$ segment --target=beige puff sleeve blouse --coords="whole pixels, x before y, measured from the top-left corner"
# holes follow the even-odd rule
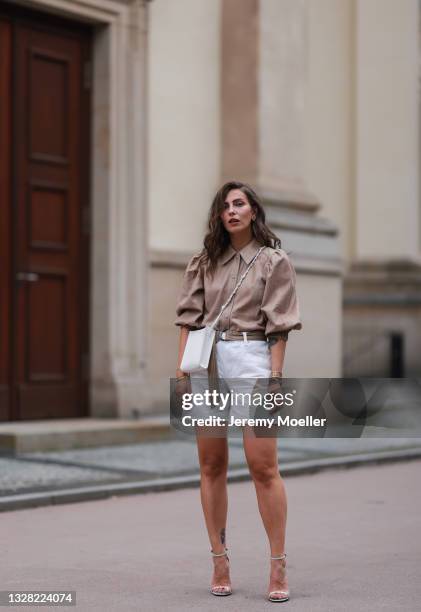
[[[263,331],[268,338],[281,337],[287,338],[288,331],[302,328],[296,291],[296,273],[285,250],[266,247],[258,257],[238,291],[218,322],[217,328],[221,331]],[[244,271],[260,247],[259,243],[254,239],[238,253],[230,246],[220,258],[213,276],[200,263],[200,254],[194,255],[189,262],[185,272],[176,310],[176,325],[196,329],[212,323],[219,313],[221,306],[227,299]]]
[[[190,260],[185,271],[182,286],[179,297],[176,310],[177,318],[175,324],[181,326],[185,326],[191,329],[197,329],[204,326],[203,322],[204,314],[204,270],[200,263],[200,254],[196,254]]]

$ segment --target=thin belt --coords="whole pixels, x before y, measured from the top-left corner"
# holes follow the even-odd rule
[[[215,338],[215,342],[212,349],[208,369],[208,374],[210,379],[213,379],[216,388],[218,388],[217,378],[218,374],[217,370],[215,344],[220,340],[227,341],[242,341],[247,342],[250,340],[262,340],[267,341],[267,338],[264,332],[256,330],[254,331],[245,332],[230,330],[222,331],[216,330]]]
[[[267,338],[264,332],[258,330],[245,332],[230,330],[224,331],[216,331],[216,342],[221,340],[226,341],[242,341],[247,342],[253,340],[262,340],[266,342]]]

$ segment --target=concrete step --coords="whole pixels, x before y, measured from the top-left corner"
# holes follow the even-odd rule
[[[174,431],[170,425],[168,416],[143,417],[138,420],[133,420],[94,418],[61,419],[34,421],[11,422],[0,424],[0,452],[15,453],[22,453],[42,451],[64,450],[115,445],[132,444],[143,441],[160,440],[173,437]]]

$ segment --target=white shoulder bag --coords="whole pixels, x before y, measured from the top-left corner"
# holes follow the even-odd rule
[[[197,330],[193,330],[189,332],[180,368],[184,372],[190,372],[202,368],[206,369],[208,367],[215,336],[216,326],[225,309],[229,304],[237,292],[249,271],[262,251],[266,247],[262,246],[258,251],[241,277],[226,302],[223,304],[217,317],[212,324]]]

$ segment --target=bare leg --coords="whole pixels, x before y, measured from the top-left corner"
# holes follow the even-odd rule
[[[212,551],[217,554],[225,552],[226,544],[226,524],[228,503],[227,498],[227,482],[228,446],[226,438],[206,437],[197,435],[197,444],[201,476],[201,484],[200,489],[202,506]],[[229,567],[226,555],[219,557],[213,557],[214,565],[214,574],[211,585],[230,586]]]
[[[259,509],[270,544],[271,556],[279,556],[284,553],[287,510],[287,502],[284,484],[279,473],[277,451],[277,438],[256,438],[251,428],[245,428],[243,436],[245,453],[250,472],[255,486]],[[286,577],[283,570],[285,565],[285,561],[275,559],[271,564],[271,571],[269,587],[269,591],[284,590],[288,587]]]

